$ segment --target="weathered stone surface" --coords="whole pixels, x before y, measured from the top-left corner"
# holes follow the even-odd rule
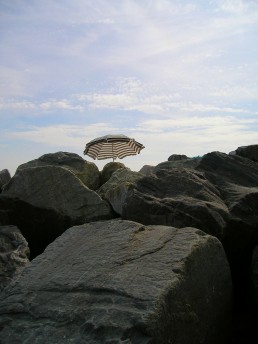
[[[204,156],[197,168],[205,173],[205,177],[219,190],[221,199],[224,201],[228,208],[229,214],[228,220],[226,224],[222,241],[225,250],[231,267],[235,296],[236,309],[243,311],[249,308],[250,291],[249,276],[251,257],[254,248],[258,243],[258,164],[253,161],[237,155],[229,155],[215,151]]]
[[[256,162],[258,162],[258,144],[256,145],[252,145],[240,147],[237,148],[236,153],[236,154],[247,158],[252,160]]]
[[[227,183],[244,186],[245,187],[251,187],[258,186],[258,164],[252,161],[237,155],[229,155],[224,153],[218,152],[212,152],[203,156],[197,168],[197,169],[205,172],[205,174],[210,181],[216,185],[225,189],[225,194],[223,191],[222,196],[228,201],[226,202],[233,203],[234,199],[230,202],[230,197],[228,200],[227,194],[231,194],[231,190],[227,191]],[[235,192],[233,190],[233,195]]]
[[[87,222],[104,219],[108,219],[114,217],[113,212],[110,205],[105,201],[95,192],[86,187],[72,172],[60,166],[47,166],[26,168],[19,170],[6,186],[1,195],[6,197],[2,202],[2,210],[0,214],[2,217],[6,216],[10,219],[9,224],[16,224],[22,231],[29,243],[32,251],[34,251],[34,245],[37,247],[36,252],[42,249],[40,243],[48,244],[70,226]],[[30,226],[26,227],[29,221]]]
[[[258,241],[258,210],[257,206],[258,202],[258,164],[252,161],[237,155],[228,155],[224,153],[214,152],[204,155],[197,169],[205,173],[205,177],[220,191],[220,196],[228,207],[230,215],[230,220],[227,226],[225,241],[228,249],[237,251],[240,248],[247,248],[249,252],[251,247]]]
[[[157,226],[146,226],[128,221],[113,220],[102,222],[91,223],[69,229],[32,262],[14,282],[4,290],[1,301],[0,316],[1,331],[0,340],[2,344],[41,343],[51,342],[56,344],[77,343],[91,344],[96,343],[158,344],[176,343],[181,344],[209,344],[228,343],[227,339],[231,296],[231,283],[229,267],[222,247],[217,239],[193,228],[183,228],[179,230],[171,227]]]
[[[29,262],[29,252],[28,243],[22,235],[19,229],[15,226],[0,226],[0,291],[4,289],[12,280],[16,276],[20,273]]]
[[[11,176],[8,170],[7,169],[3,169],[5,170],[0,171],[0,194],[2,191],[2,189],[4,185],[10,181],[11,177]]]
[[[72,223],[76,224],[101,219],[110,218],[111,214],[109,205],[104,201],[93,191],[88,188],[71,172],[63,167],[51,166],[45,166],[43,167],[33,167],[20,170],[5,187],[3,194],[9,197],[17,198],[36,207],[44,209],[51,209],[68,217]]]
[[[127,168],[123,168],[115,171],[111,176],[107,182],[100,187],[97,191],[98,194],[109,202],[116,213],[120,215],[122,214],[122,208],[124,203],[127,196],[128,191],[131,190],[135,183],[144,176],[138,172],[134,172]]]
[[[148,165],[144,165],[139,171],[139,173],[140,173],[147,176],[151,175],[153,173],[155,166]]]
[[[173,161],[184,160],[189,159],[186,155],[174,154],[172,154],[168,159],[168,161]]]
[[[227,208],[221,199],[218,190],[206,179],[202,173],[189,169],[179,168],[156,170],[156,175],[146,176],[138,181],[135,188],[129,192],[123,208],[122,217],[133,221],[137,221],[146,224],[156,224],[169,225],[181,228],[187,226],[192,226],[203,230],[220,238],[223,236],[223,232],[228,213]]]
[[[111,163],[107,163],[103,168],[100,174],[101,176],[101,185],[102,185],[107,182],[113,173],[117,170],[122,168],[126,168],[126,167],[123,163],[119,162],[109,162]]]
[[[79,178],[86,186],[95,191],[100,185],[100,173],[97,166],[94,163],[86,161],[81,157],[75,153],[63,152],[57,152],[55,153],[49,153],[42,156],[37,159],[28,162],[21,165],[17,168],[17,172],[25,168],[32,167],[49,166],[59,166],[64,167],[68,169],[75,174],[75,176]]]
[[[179,160],[172,160],[163,162],[155,166],[153,173],[154,171],[154,173],[159,170],[164,169],[180,168],[180,167],[184,168],[195,169],[199,164],[202,158],[198,157],[194,158],[191,158]]]

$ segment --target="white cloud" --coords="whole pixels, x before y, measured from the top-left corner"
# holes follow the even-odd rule
[[[33,126],[9,133],[8,132],[8,136],[13,139],[43,144],[47,147],[55,147],[60,149],[65,147],[76,148],[82,148],[83,144],[84,144],[94,138],[106,134],[107,131],[115,132],[118,129],[111,126],[107,123],[97,123],[90,125],[68,125],[64,124],[41,127],[39,126]]]
[[[18,102],[14,100],[10,100],[6,102],[7,101],[1,101],[0,99],[0,110],[10,109],[11,110],[28,110],[35,109],[35,104],[32,104],[34,103],[28,101],[24,101]]]
[[[47,111],[48,110],[58,109],[69,110],[82,110],[83,108],[83,107],[79,105],[75,105],[71,104],[68,100],[64,99],[60,99],[62,100],[52,100],[45,102],[39,104],[39,108],[40,108]]]
[[[185,154],[200,154],[212,150],[233,150],[238,145],[257,143],[257,124],[253,118],[257,113],[258,91],[257,46],[258,12],[257,1],[251,0],[178,1],[162,0],[95,1],[81,0],[75,1],[65,0],[61,2],[49,0],[43,2],[14,0],[1,6],[0,39],[3,47],[0,58],[1,129],[3,133],[0,138],[6,147],[13,147],[13,142],[35,142],[33,149],[59,150],[65,147],[81,151],[86,141],[109,132],[123,132],[131,134],[147,146],[140,156],[132,158],[132,162],[143,163],[144,159],[158,163],[174,152],[175,148]],[[20,128],[21,121],[26,128]],[[21,151],[18,156],[24,156]],[[13,155],[15,161],[17,153]]]

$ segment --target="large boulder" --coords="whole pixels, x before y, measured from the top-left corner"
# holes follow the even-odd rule
[[[0,194],[2,191],[2,189],[4,185],[10,181],[11,177],[10,172],[6,169],[2,170],[0,172]]]
[[[219,190],[220,196],[227,206],[229,214],[228,220],[224,232],[224,236],[222,240],[231,268],[235,294],[236,306],[241,312],[249,308],[250,291],[251,287],[249,281],[250,264],[254,247],[258,245],[258,163],[238,155],[231,154],[229,155],[219,152],[214,152],[204,155],[197,168],[204,173],[206,178]]]
[[[123,163],[119,162],[112,161],[114,162],[107,163],[103,168],[100,174],[101,176],[101,185],[102,185],[107,182],[114,172],[122,168],[126,168],[126,167]]]
[[[137,181],[143,177],[142,173],[132,171],[127,168],[123,168],[115,171],[111,176],[106,183],[101,186],[97,191],[100,196],[108,201],[111,205],[113,209],[117,214],[121,215],[123,206],[127,196],[128,191],[132,189]]]
[[[12,219],[12,224],[17,224],[20,228],[30,232],[29,237],[22,231],[27,240],[33,244],[33,238],[38,237],[37,240],[48,244],[70,226],[87,222],[104,219],[108,219],[114,217],[112,210],[108,202],[103,200],[98,194],[87,187],[68,169],[61,167],[48,165],[40,167],[32,167],[19,170],[3,190],[2,195],[8,200],[12,199],[10,207],[15,209],[10,211]],[[26,224],[32,216],[32,225],[26,230]],[[22,214],[20,210],[23,206],[26,211]],[[35,214],[39,214],[38,220]],[[7,200],[3,200],[4,205]],[[37,232],[31,233],[32,230]],[[39,245],[36,241],[35,245]]]
[[[16,276],[20,273],[29,262],[29,249],[28,244],[18,228],[15,226],[0,226],[0,291],[2,291],[12,280]]]
[[[155,166],[149,165],[145,165],[139,170],[139,174],[140,173],[147,176],[152,174],[154,170]]]
[[[206,178],[220,191],[220,196],[228,207],[230,216],[225,234],[225,244],[228,250],[237,251],[247,248],[250,253],[250,251],[258,241],[258,210],[257,206],[258,202],[258,164],[252,161],[237,155],[228,155],[224,153],[217,152],[213,152],[205,155],[198,166],[198,170],[204,172]]]
[[[17,171],[30,167],[53,166],[59,166],[64,167],[68,169],[75,174],[75,176],[79,178],[86,186],[95,191],[100,185],[100,173],[97,166],[94,163],[86,161],[81,157],[75,153],[63,152],[57,152],[55,153],[49,153],[42,156],[37,159],[28,162],[21,165],[17,168]]]
[[[124,204],[122,214],[122,218],[147,224],[158,224],[175,226],[179,228],[187,226],[192,226],[203,230],[220,238],[223,236],[226,221],[228,213],[227,208],[221,199],[218,190],[204,177],[203,173],[191,169],[179,168],[158,170],[155,175],[145,176],[136,183],[136,187],[130,190]]]
[[[153,171],[154,173],[159,170],[164,169],[180,168],[184,168],[195,169],[199,164],[202,158],[200,157],[190,158],[182,159],[178,159],[175,157],[174,159],[170,158],[170,160],[160,163],[157,165],[155,167]]]
[[[252,160],[256,162],[258,162],[258,143],[257,145],[253,145],[238,147],[236,150],[236,154],[241,156]]]
[[[44,209],[51,209],[64,215],[70,219],[71,224],[75,224],[87,222],[100,219],[110,218],[110,208],[107,203],[100,198],[98,194],[88,188],[71,172],[66,168],[48,165],[43,167],[33,167],[19,170],[7,185],[3,191],[3,195],[10,197],[17,198],[34,206]]]
[[[0,316],[1,329],[0,340],[2,344],[18,344],[27,342],[36,343],[48,343],[51,337],[51,343],[59,344],[74,343],[92,343],[165,344],[169,343],[186,344],[200,343],[207,344],[228,343],[231,300],[231,281],[229,267],[222,246],[217,239],[193,228],[183,228],[179,230],[175,228],[162,226],[146,226],[129,221],[113,220],[85,224],[68,230],[46,249],[44,253],[36,258],[10,286],[5,289],[1,299]]]
[[[174,161],[185,160],[189,159],[186,155],[178,154],[172,154],[168,159],[168,161]]]

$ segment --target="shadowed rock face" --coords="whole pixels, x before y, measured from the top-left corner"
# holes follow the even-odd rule
[[[5,170],[0,171],[0,194],[2,191],[2,189],[4,185],[10,181],[11,177],[9,171],[7,169],[3,169]]]
[[[18,278],[5,290],[1,300],[0,323],[3,328],[0,334],[1,343],[25,343],[29,338],[31,343],[47,343],[51,337],[51,343],[105,343],[160,344],[175,343],[180,344],[195,343],[214,344],[227,342],[227,338],[231,297],[231,285],[230,272],[222,246],[217,239],[193,228],[183,228],[179,230],[171,227],[157,226],[145,226],[129,221],[113,220],[109,221],[91,223],[71,228],[47,248],[43,254],[34,259]]]
[[[0,214],[3,224],[14,224],[18,226],[28,241],[30,245],[33,256],[40,253],[45,247],[70,226],[96,220],[107,219],[114,217],[111,207],[106,201],[102,200],[98,194],[88,188],[70,171],[62,167],[48,165],[40,167],[29,167],[19,170],[7,185],[1,195],[0,204],[1,209]]]
[[[139,180],[136,184],[135,188],[129,192],[123,208],[122,218],[137,221],[146,224],[155,224],[170,225],[178,227],[193,226],[201,229],[211,234],[222,237],[225,224],[225,220],[227,217],[227,208],[222,200],[220,199],[218,190],[206,179],[202,173],[191,169],[179,168],[158,170],[155,175],[147,176]]]
[[[225,235],[222,241],[228,257],[231,266],[233,281],[235,288],[236,296],[236,300],[240,309],[247,307],[246,303],[249,303],[250,292],[249,275],[253,249],[258,243],[258,163],[238,155],[229,155],[218,152],[213,152],[205,155],[198,166],[198,170],[204,172],[206,178],[219,190],[221,198],[228,207],[229,215],[225,230]]]
[[[15,276],[19,274],[29,262],[29,250],[28,243],[22,235],[19,229],[15,226],[0,226],[0,291],[6,287],[12,280]]]
[[[30,258],[32,259],[39,254],[43,252],[47,245],[52,242],[68,228],[72,226],[71,225],[69,218],[63,214],[58,213],[54,210],[38,208],[16,198],[11,198],[1,195],[0,196],[0,225],[15,225],[19,228],[29,244],[30,250]]]
[[[238,147],[236,151],[236,154],[247,158],[252,160],[256,162],[258,162],[258,145],[250,145],[248,146]]]

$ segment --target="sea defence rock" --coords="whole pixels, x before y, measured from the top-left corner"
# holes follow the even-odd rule
[[[51,342],[56,344],[77,343],[90,343],[165,344],[170,343],[185,344],[200,343],[207,344],[228,343],[231,299],[231,283],[230,272],[223,248],[217,239],[193,228],[183,228],[179,230],[175,228],[162,226],[147,226],[129,221],[112,220],[85,224],[69,229],[46,249],[44,253],[36,258],[11,285],[5,289],[1,298],[0,317],[1,328],[0,339],[2,344],[19,344],[28,341],[32,343],[47,343],[51,337]]]
[[[189,159],[186,155],[176,154],[172,154],[168,159],[168,161],[176,161]]]
[[[258,240],[258,210],[257,206],[258,202],[258,164],[250,160],[237,155],[228,155],[224,153],[217,152],[213,152],[205,155],[202,159],[198,167],[199,170],[205,173],[205,177],[219,190],[221,199],[224,201],[228,208],[230,216],[227,226],[225,241],[227,247],[227,251],[236,251],[248,249],[249,252]]]
[[[108,163],[105,165],[100,173],[101,179],[101,185],[102,185],[107,182],[114,172],[122,168],[126,168],[126,167],[123,163],[119,162],[117,162],[113,161],[113,162]]]
[[[28,244],[18,228],[15,226],[0,226],[0,291],[4,289],[12,280],[16,276],[20,273],[29,262],[29,249]]]
[[[11,177],[10,172],[6,169],[2,170],[0,172],[0,194],[2,191],[2,189],[4,185],[10,181]]]
[[[164,169],[169,169],[182,167],[183,168],[195,169],[199,164],[202,158],[200,157],[194,157],[196,158],[177,159],[176,158],[160,163],[156,166],[155,167],[153,171],[154,173],[159,170]]]
[[[225,224],[228,214],[227,207],[221,199],[218,190],[204,177],[203,173],[191,169],[181,168],[173,168],[171,169],[164,169],[156,171],[156,175],[145,176],[137,182],[135,187],[129,192],[124,204],[122,212],[122,218],[147,224],[158,224],[175,226],[179,228],[187,226],[195,227],[203,230],[209,234],[215,235],[219,238],[223,237]]]
[[[43,167],[37,167],[27,168],[19,170],[5,188],[2,194],[10,197],[17,198],[36,207],[44,209],[51,209],[59,213],[63,214],[70,219],[71,224],[77,224],[110,217],[110,208],[107,203],[100,198],[96,193],[88,188],[71,172],[65,168],[54,166],[45,166]]]
[[[113,211],[107,201],[105,201],[95,192],[87,187],[69,170],[63,167],[46,165],[48,166],[34,167],[20,169],[5,187],[1,195],[8,199],[2,201],[11,203],[11,208],[8,217],[12,219],[11,224],[15,224],[19,226],[27,240],[30,241],[30,246],[34,245],[33,238],[48,244],[70,226],[87,222],[104,219],[109,219],[114,217]],[[27,229],[24,223],[28,222],[27,218],[32,217],[32,226]],[[23,206],[25,211],[22,215],[20,210]],[[39,214],[39,219],[36,218],[35,214]],[[26,234],[30,231],[28,239]],[[30,233],[35,230],[35,233]]]
[[[139,174],[140,173],[144,175],[148,176],[152,174],[153,174],[153,173],[155,166],[149,165],[145,165],[139,170]]]
[[[214,152],[204,155],[197,169],[203,172],[208,180],[219,190],[220,196],[227,206],[229,214],[222,241],[225,250],[231,267],[236,302],[238,303],[237,307],[241,310],[246,308],[250,295],[249,275],[253,249],[258,243],[258,163],[238,155],[229,155],[219,152]]]
[[[258,162],[258,145],[250,145],[248,146],[238,147],[236,151],[236,154],[247,158],[252,160],[256,162]]]
[[[134,187],[135,183],[143,177],[142,173],[132,171],[127,168],[123,168],[115,171],[111,176],[106,183],[101,186],[97,191],[97,192],[103,199],[108,200],[112,207],[115,212],[120,215],[122,214],[122,210],[128,191]]]
[[[64,167],[68,169],[77,177],[88,187],[93,190],[96,190],[100,185],[100,173],[97,166],[93,163],[85,160],[81,157],[75,153],[63,152],[57,152],[55,153],[51,153],[45,154],[37,159],[28,162],[21,165],[17,168],[17,171],[30,167],[53,166],[59,166]]]

